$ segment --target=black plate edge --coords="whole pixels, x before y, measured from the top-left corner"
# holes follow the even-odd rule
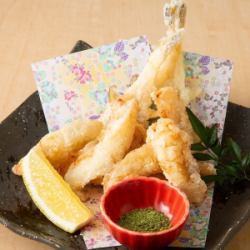
[[[250,207],[248,207],[248,210],[243,214],[241,216],[234,224],[231,228],[231,230],[226,232],[226,233],[217,246],[214,250],[220,250],[225,248],[232,239],[249,220],[250,218]],[[223,134],[223,138],[229,136],[227,133],[226,129],[227,123],[230,123],[230,120],[228,118],[228,110],[231,109],[237,110],[241,110],[241,113],[245,113],[249,112],[249,108],[245,106],[238,104],[233,103],[229,101],[228,103],[227,112],[225,119],[225,125]],[[240,131],[235,131],[235,136],[238,137],[239,137]],[[244,149],[245,147],[245,145],[241,145],[239,146],[243,146]]]
[[[48,240],[42,237],[36,236],[33,233],[29,232],[26,231],[24,235],[23,231],[23,227],[20,226],[20,225],[13,222],[9,220],[1,213],[0,214],[0,223],[5,227],[22,237],[23,237],[36,241],[40,241],[38,242],[44,243],[52,247],[53,248],[55,248],[55,243]],[[28,98],[26,98],[20,106],[16,108],[13,112],[2,121],[1,122],[0,124],[4,124],[7,120],[9,116],[11,116],[12,113],[14,113],[20,108],[27,102],[31,99],[36,95],[38,94],[36,90],[35,92],[31,94]],[[63,249],[62,247],[61,249]]]

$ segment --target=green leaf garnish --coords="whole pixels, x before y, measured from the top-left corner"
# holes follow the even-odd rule
[[[232,151],[236,157],[240,162],[241,158],[241,150],[238,144],[231,139],[233,138],[229,138],[228,140],[228,144],[229,148],[231,148]]]
[[[210,155],[206,153],[193,153],[194,158],[200,161],[205,161],[214,160],[214,158]]]
[[[196,151],[203,151],[207,149],[202,143],[195,143],[191,145],[191,150]]]
[[[202,123],[194,114],[189,108],[186,108],[187,113],[193,129],[194,131],[205,144],[206,146],[207,144],[208,136],[206,127],[202,124]]]
[[[211,147],[216,144],[217,140],[217,128],[215,124],[214,126],[213,126],[210,128],[208,128],[208,143],[210,147],[211,145]]]
[[[216,169],[217,175],[203,176],[204,181],[209,182],[213,181],[222,186],[225,183],[230,183],[232,184],[244,180],[250,181],[250,175],[249,171],[250,163],[250,153],[243,154],[241,149],[239,145],[231,138],[229,138],[226,144],[222,145],[218,137],[218,129],[216,125],[214,125],[211,127],[206,127],[192,111],[188,108],[186,108],[187,113],[191,124],[194,131],[198,136],[202,142],[196,143],[191,145],[191,150],[196,151],[193,154],[194,158],[200,161],[213,161]]]
[[[242,159],[242,164],[244,167],[245,169],[250,163],[250,153],[247,154],[246,153]]]

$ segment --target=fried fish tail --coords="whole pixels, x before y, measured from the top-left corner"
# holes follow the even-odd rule
[[[189,88],[185,85],[185,75],[183,59],[182,45],[182,41],[184,29],[186,7],[183,1],[177,0],[165,5],[165,10],[164,14],[166,27],[166,34],[160,41],[159,45],[151,54],[145,67],[137,79],[125,93],[124,98],[135,98],[139,104],[139,114],[138,121],[145,124],[149,118],[154,116],[153,112],[150,108],[152,101],[150,96],[152,92],[165,86],[175,86],[180,92],[180,96],[186,104],[189,103],[191,97]]]
[[[39,144],[44,154],[49,161],[62,176],[66,172],[67,168],[70,164],[75,158],[79,150],[85,146],[89,142],[97,137],[100,133],[102,129],[102,122],[84,119],[82,120],[76,120],[71,123],[66,125],[61,129],[57,131],[49,133],[40,140]],[[13,172],[16,174],[21,175],[21,168],[19,163],[13,167]]]
[[[107,122],[107,124],[98,140],[99,141],[95,147],[92,156],[88,158],[81,159],[81,155],[77,158],[75,162],[71,165],[67,172],[65,176],[65,180],[70,184],[72,188],[76,189],[80,189],[90,182],[98,178],[103,177],[106,173],[110,171],[113,165],[117,162],[121,160],[128,151],[132,142],[135,129],[138,110],[137,102],[134,100],[125,101],[121,100],[118,100],[112,103],[113,108],[111,114],[110,118]]]
[[[156,156],[160,166],[167,180],[175,186],[181,189],[186,194],[190,201],[194,203],[198,203],[202,202],[205,196],[207,190],[207,186],[201,178],[199,172],[199,167],[197,161],[193,157],[190,148],[191,140],[189,136],[186,132],[182,130],[175,124],[173,120],[165,118],[161,118],[148,129],[147,142],[151,143]]]
[[[148,176],[155,175],[162,172],[157,162],[157,160],[150,144],[144,144],[143,146],[134,150],[129,152],[123,159],[114,165],[111,172],[105,175],[103,180],[104,192],[110,187],[120,181],[127,178],[139,176]]]
[[[167,39],[163,39],[160,44],[151,54],[145,67],[137,79],[125,93],[124,98],[135,98],[139,104],[139,108],[138,121],[145,125],[147,120],[151,117],[153,112],[150,108],[152,101],[150,96],[152,92],[161,87],[168,84],[168,82],[173,82],[173,78],[175,75],[175,69],[177,66],[178,59],[181,52],[181,47],[180,43],[181,37],[181,33],[178,33],[178,35],[174,35]],[[184,71],[184,67],[182,70]]]

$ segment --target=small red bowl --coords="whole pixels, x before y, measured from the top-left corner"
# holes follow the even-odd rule
[[[124,245],[134,249],[156,249],[167,245],[174,241],[180,233],[188,217],[189,211],[189,203],[184,193],[171,185],[166,181],[151,177],[139,177],[135,178],[131,178],[121,182],[113,186],[102,196],[101,205],[101,212],[104,223],[115,239]],[[162,212],[170,218],[171,226],[169,229],[157,232],[149,233],[144,233],[127,230],[117,224],[121,216],[125,213],[136,208],[146,208],[148,207],[152,207]]]

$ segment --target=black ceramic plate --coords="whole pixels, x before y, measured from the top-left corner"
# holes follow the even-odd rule
[[[41,105],[37,92],[33,94],[5,120],[0,125],[0,222],[13,231],[23,236],[36,240],[41,241],[55,248],[71,250],[76,249],[86,249],[84,242],[78,232],[71,235],[59,229],[46,219],[38,210],[30,198],[24,186],[21,178],[12,174],[11,169],[14,163],[26,154],[31,147],[37,143],[42,136],[48,132]],[[239,229],[242,224],[246,222],[250,214],[250,185],[241,185],[228,189],[215,191],[215,197],[212,210],[206,249],[214,250],[223,248],[230,239]],[[250,109],[229,103],[224,133],[224,137],[230,136],[237,140],[244,150],[250,150]],[[86,43],[79,41],[71,52],[80,51],[91,47]],[[107,250],[122,249],[127,249],[123,247],[117,248],[106,248]]]

